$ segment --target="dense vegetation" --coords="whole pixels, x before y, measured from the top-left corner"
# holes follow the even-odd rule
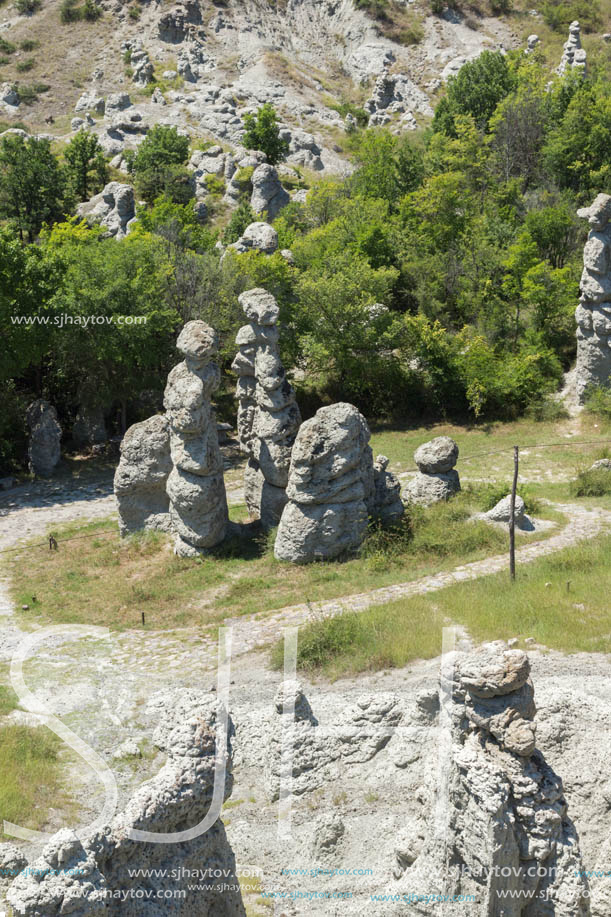
[[[229,370],[235,331],[243,321],[236,295],[253,285],[267,286],[278,298],[282,308],[284,360],[295,373],[305,414],[326,400],[352,400],[371,417],[515,417],[554,390],[575,353],[574,317],[586,228],[575,211],[609,186],[611,163],[611,95],[606,74],[593,62],[587,79],[553,77],[539,55],[484,53],[451,80],[428,130],[400,136],[387,129],[354,129],[346,138],[356,170],[345,180],[329,178],[313,183],[305,204],[291,203],[275,221],[281,248],[292,248],[294,265],[279,255],[231,254],[222,260],[215,244],[223,232],[222,180],[211,176],[208,224],[196,220],[186,165],[190,145],[171,128],[154,128],[129,164],[139,195],[147,201],[131,234],[119,243],[72,217],[77,201],[99,189],[109,175],[96,145],[79,136],[58,156],[45,141],[6,135],[0,142],[0,311],[4,336],[0,372],[4,401],[0,431],[0,464],[23,461],[23,408],[33,396],[44,395],[55,404],[67,429],[80,403],[101,405],[109,420],[135,421],[158,409],[167,371],[176,360],[174,344],[177,329],[187,318],[202,317],[220,330],[227,392],[234,386]],[[224,242],[233,240],[252,216],[245,200],[225,230]],[[248,124],[252,138],[277,136],[268,111]],[[118,316],[145,316],[145,324],[112,321]],[[15,316],[25,316],[39,323],[17,323]]]

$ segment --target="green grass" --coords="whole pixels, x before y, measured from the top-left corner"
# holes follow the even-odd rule
[[[65,801],[65,792],[61,783],[61,764],[59,760],[60,740],[45,728],[11,724],[0,728],[0,817],[16,824],[35,829],[44,826],[49,807],[58,808],[58,800]]]
[[[302,601],[311,602],[353,594],[417,578],[506,550],[507,533],[469,517],[492,506],[509,488],[504,483],[495,489],[486,484],[469,487],[447,504],[411,509],[401,524],[388,531],[372,525],[359,555],[335,562],[302,566],[289,566],[273,558],[274,534],[254,529],[251,538],[231,537],[209,555],[196,559],[175,557],[171,539],[161,533],[145,533],[120,540],[115,519],[84,523],[80,521],[56,529],[60,550],[51,553],[39,536],[31,547],[5,555],[12,579],[12,593],[17,607],[30,606],[19,614],[27,621],[65,623],[83,622],[119,628],[141,627],[141,613],[145,611],[147,626],[160,629],[190,625],[212,627],[228,616],[263,613]],[[244,506],[230,507],[233,521],[246,519]],[[551,509],[542,510],[550,518],[559,518]]]
[[[373,607],[361,613],[353,613],[313,622],[300,630],[298,649],[298,668],[332,678],[404,665],[416,659],[429,659],[441,654],[442,627],[454,624],[463,626],[476,642],[514,638],[522,640],[531,637],[544,646],[564,652],[611,652],[611,608],[607,600],[611,585],[611,536],[605,536],[520,567],[516,582],[511,584],[506,572],[432,593]],[[272,650],[272,663],[276,668],[282,665],[283,644],[277,644]]]
[[[0,684],[0,716],[5,716],[18,707],[18,699],[15,693],[11,687]]]

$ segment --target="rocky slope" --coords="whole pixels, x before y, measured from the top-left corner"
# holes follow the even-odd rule
[[[481,17],[475,29],[462,15],[448,11],[441,17],[431,16],[417,3],[404,3],[405,14],[422,29],[422,41],[406,47],[385,36],[376,22],[349,0],[290,0],[283,6],[262,0],[181,0],[174,4],[152,0],[140,6],[115,0],[101,0],[102,17],[95,22],[60,23],[60,4],[52,0],[31,17],[18,16],[14,7],[5,7],[0,22],[0,36],[17,47],[8,57],[0,78],[7,81],[8,89],[0,95],[1,117],[8,122],[22,120],[32,129],[50,131],[55,138],[67,138],[88,120],[110,154],[137,145],[151,125],[160,122],[176,125],[192,134],[234,146],[241,141],[242,115],[267,101],[274,103],[291,144],[288,163],[317,171],[341,172],[346,166],[341,143],[354,118],[342,104],[348,102],[367,113],[371,124],[391,123],[399,130],[413,129],[432,113],[431,103],[443,80],[484,48],[509,48],[519,42],[503,20]],[[47,87],[33,104],[17,104],[8,90],[15,79],[21,86],[44,83]],[[39,48],[28,52],[20,48],[23,40],[39,42]],[[128,92],[132,105],[115,94]],[[18,70],[31,61],[27,77]]]

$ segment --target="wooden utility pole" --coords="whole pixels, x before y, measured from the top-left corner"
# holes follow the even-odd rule
[[[514,447],[514,470],[510,506],[509,532],[510,540],[510,575],[512,580],[515,580],[516,575],[515,558],[515,507],[518,477],[519,463],[519,448],[516,444]]]

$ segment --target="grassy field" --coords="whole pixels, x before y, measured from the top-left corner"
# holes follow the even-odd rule
[[[50,807],[57,809],[68,797],[62,785],[60,755],[61,741],[44,727],[33,727],[11,723],[0,727],[0,818],[28,828],[38,829],[44,826]],[[9,839],[0,828],[0,835],[5,841]]]
[[[471,520],[473,513],[490,508],[506,491],[504,486],[479,485],[467,489],[449,503],[410,511],[402,525],[391,531],[372,528],[358,556],[338,562],[297,567],[278,562],[273,555],[274,533],[255,532],[252,538],[231,538],[210,555],[196,560],[175,557],[169,537],[155,532],[120,540],[115,519],[71,524],[56,530],[60,549],[56,552],[25,546],[22,551],[5,554],[12,578],[12,591],[17,607],[30,606],[20,613],[30,621],[63,623],[84,622],[119,628],[139,627],[143,610],[149,627],[160,628],[190,625],[210,627],[229,616],[262,613],[299,602],[338,597],[412,579],[506,550],[507,533],[484,522]],[[563,517],[546,507],[536,507],[538,514],[561,521]],[[243,506],[231,507],[233,519],[244,517]],[[542,538],[535,532],[523,540]]]
[[[566,652],[611,652],[611,609],[608,598],[611,587],[611,537],[605,536],[550,556],[519,568],[516,582],[511,584],[506,573],[491,576],[421,596],[373,607],[359,614],[350,613],[313,623],[299,630],[298,667],[302,670],[319,673],[331,678],[404,665],[416,659],[433,658],[441,652],[442,628],[454,624],[464,626],[475,641],[518,638],[521,646],[528,637],[547,647]],[[273,648],[272,663],[277,667],[282,664],[283,645],[279,644]]]

